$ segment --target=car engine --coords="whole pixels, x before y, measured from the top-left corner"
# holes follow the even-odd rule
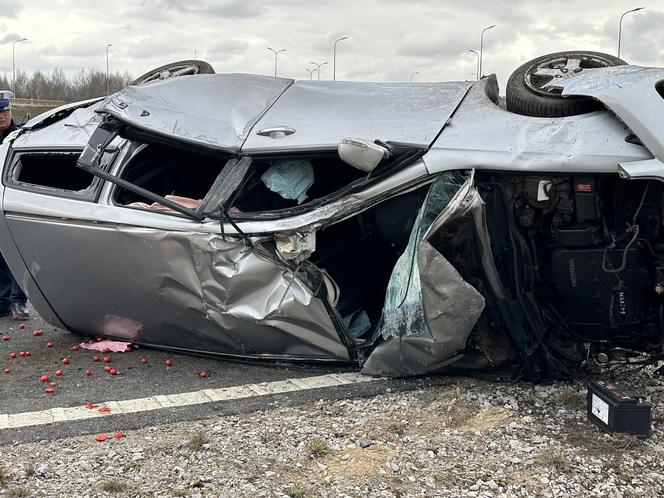
[[[652,352],[661,350],[664,327],[664,236],[662,211],[664,207],[662,185],[658,182],[643,180],[623,180],[613,176],[517,176],[490,175],[480,180],[488,204],[504,203],[506,215],[503,220],[489,210],[488,222],[496,263],[504,281],[513,283],[509,287],[534,298],[546,325],[547,342],[561,344],[564,339],[584,345],[581,352],[607,363],[617,350]],[[507,232],[515,253],[507,250],[499,232]],[[519,267],[512,274],[504,268]]]

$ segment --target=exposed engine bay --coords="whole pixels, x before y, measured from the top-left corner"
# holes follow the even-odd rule
[[[504,284],[520,302],[526,329],[534,330],[532,349],[542,348],[540,356],[553,370],[559,370],[561,358],[600,367],[615,363],[654,361],[660,357],[664,327],[664,251],[661,183],[647,180],[629,181],[612,176],[519,176],[484,174],[477,177],[477,185],[487,205],[487,222],[495,264]],[[503,328],[513,327],[503,314]]]

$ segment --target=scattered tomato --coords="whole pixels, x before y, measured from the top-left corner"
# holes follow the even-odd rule
[[[114,433],[114,437],[115,439],[119,439],[125,436],[124,435],[121,431],[120,431],[115,431]]]
[[[25,329],[25,324],[21,323],[18,327],[22,330]]]
[[[57,386],[58,385],[57,382],[53,381],[48,384],[53,387]]]
[[[4,373],[7,374],[11,373],[11,369],[9,368],[4,368]]]
[[[108,363],[110,363],[112,360],[110,356],[104,356],[103,361],[103,362]]]
[[[206,371],[202,371],[199,373],[199,377],[201,378],[205,378],[208,377],[208,372]]]
[[[16,352],[12,352],[11,354],[10,352],[10,357],[11,359],[15,359],[17,357],[17,353]]]
[[[86,409],[92,409],[96,407],[96,405],[90,402],[88,402],[84,405]]]
[[[141,363],[146,364],[148,363],[148,357],[144,356],[140,358]]]
[[[44,392],[47,393],[52,393],[54,392],[54,388],[50,387],[48,387],[44,389]]]
[[[2,337],[2,341],[8,341],[10,340],[10,336],[5,336],[7,335],[3,336]]]
[[[71,350],[75,352],[79,350],[80,348],[81,347],[77,344],[71,346]]]
[[[107,414],[111,412],[110,408],[103,406],[105,407],[101,407],[97,410],[101,413],[103,413]]]
[[[63,374],[62,370],[56,370],[55,373],[56,376],[62,376]]]
[[[85,374],[86,376],[90,376],[92,375],[92,371],[90,370],[85,370]]]
[[[173,363],[172,359],[169,359],[165,360],[165,364],[168,368],[169,367],[173,365]]]
[[[19,355],[20,357],[24,357],[26,356],[26,352],[25,351],[21,351],[20,353],[19,351]]]
[[[113,368],[112,367],[109,371],[109,374],[112,375],[117,375],[118,373],[118,371]]]
[[[54,344],[52,341],[48,341],[46,345],[48,349],[49,348],[51,348],[55,345]]]
[[[93,358],[93,362],[99,362],[101,360],[99,356],[95,355]]]
[[[48,382],[50,380],[48,376],[47,375],[43,375],[39,377],[39,380],[43,382]]]
[[[96,441],[101,442],[103,442],[107,440],[107,436],[104,434],[97,434],[95,437]]]
[[[30,357],[31,356],[31,352],[30,351],[26,351],[25,354],[26,357]]]
[[[38,337],[42,335],[43,334],[42,330],[38,330],[40,329],[33,331],[32,335],[36,337]]]
[[[107,364],[104,368],[105,372],[110,372],[111,369],[113,369],[109,366]]]
[[[66,365],[69,365],[70,364],[70,360],[69,357],[65,357],[62,359],[62,363]]]

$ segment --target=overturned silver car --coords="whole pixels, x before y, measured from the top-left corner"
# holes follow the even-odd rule
[[[664,69],[632,66],[605,55],[580,52],[545,56],[523,66],[511,77],[504,108],[493,75],[478,82],[417,83],[367,83],[302,81],[243,74],[198,74],[147,80],[104,99],[71,104],[34,118],[5,141],[0,150],[3,186],[0,249],[39,314],[54,326],[160,348],[239,359],[350,363],[373,375],[413,375],[450,369],[496,369],[538,380],[563,375],[581,367],[654,361],[661,358],[664,324]]]

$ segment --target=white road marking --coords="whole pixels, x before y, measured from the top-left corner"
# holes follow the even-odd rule
[[[304,391],[374,381],[380,378],[364,376],[357,373],[341,373],[253,384],[214,389],[206,389],[197,391],[166,395],[157,395],[146,398],[104,402],[95,402],[96,407],[91,409],[81,406],[65,408],[59,407],[46,410],[11,414],[0,414],[0,430],[21,428],[96,418],[159,410],[169,408],[197,405],[215,402],[259,397],[290,392]],[[99,412],[99,407],[109,407],[110,413]]]

